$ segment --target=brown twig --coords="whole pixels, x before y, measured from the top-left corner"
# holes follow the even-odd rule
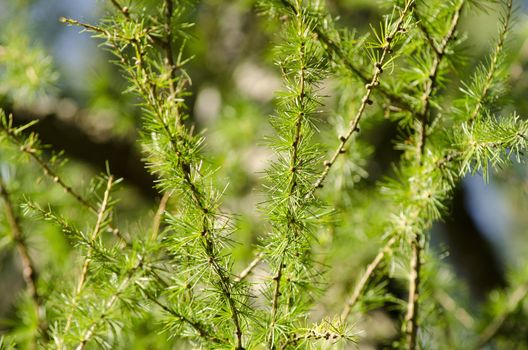
[[[314,330],[313,329],[303,334],[292,334],[290,338],[285,342],[281,345],[280,350],[285,350],[291,345],[296,345],[300,342],[310,340],[317,341],[324,340],[329,341],[333,343],[341,339],[350,339],[350,337],[336,332],[324,331],[323,332]]]
[[[404,320],[405,330],[407,341],[407,349],[412,350],[416,349],[417,332],[418,326],[417,322],[418,316],[418,306],[421,280],[420,279],[421,264],[422,266],[421,255],[422,251],[421,242],[418,238],[413,238],[411,242],[411,248],[412,252],[411,261],[411,272],[409,278],[409,294],[407,308],[407,312]]]
[[[171,195],[168,191],[163,194],[163,195],[161,199],[157,210],[153,220],[152,230],[151,237],[152,240],[156,240],[158,235],[163,215],[166,209],[167,204],[169,199]]]
[[[383,71],[383,67],[386,59],[392,50],[392,44],[397,34],[405,31],[404,24],[404,20],[410,11],[411,12],[414,5],[414,0],[406,1],[405,6],[401,12],[394,28],[384,39],[385,44],[382,49],[380,57],[374,64],[374,72],[371,78],[365,86],[366,90],[358,110],[350,122],[347,130],[345,134],[339,137],[340,143],[330,159],[324,162],[324,169],[320,175],[306,195],[305,198],[312,196],[316,189],[322,186],[323,181],[326,179],[331,168],[334,164],[339,156],[345,152],[345,147],[354,132],[359,132],[358,126],[367,105],[373,104],[370,98],[373,91],[380,83],[380,77]]]
[[[350,60],[350,55],[347,55],[342,49],[342,45],[329,38],[325,31],[320,28],[320,24],[314,27],[314,31],[317,35],[317,38],[327,47],[329,52],[334,54],[342,63],[346,68],[366,84],[370,83],[371,79],[357,67],[355,66],[354,62]],[[400,96],[393,93],[384,86],[382,81],[377,87],[377,91],[387,98],[395,107],[411,112],[414,110],[410,103]]]
[[[6,216],[11,232],[11,237],[19,253],[22,263],[24,280],[26,284],[29,295],[34,301],[37,306],[39,304],[38,299],[37,286],[36,288],[37,279],[34,266],[31,258],[20,226],[12,204],[10,196],[2,179],[0,176],[0,194],[4,202]]]
[[[272,297],[271,316],[271,320],[268,329],[268,342],[270,349],[275,348],[275,344],[274,331],[278,309],[278,303],[280,294],[280,289],[281,281],[283,273],[284,263],[283,264],[284,259],[282,258],[280,261],[278,269],[276,273],[272,278],[275,284],[275,286]]]
[[[257,254],[257,255],[248,265],[234,280],[236,282],[240,282],[244,280],[255,268],[262,261],[264,257],[264,253],[261,252]]]

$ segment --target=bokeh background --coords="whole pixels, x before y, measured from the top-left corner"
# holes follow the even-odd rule
[[[0,0],[0,107],[13,114],[16,125],[39,120],[32,128],[49,147],[49,155],[62,151],[69,161],[61,167],[63,175],[78,188],[89,188],[90,179],[103,170],[107,161],[113,174],[124,178],[118,209],[118,222],[132,230],[139,230],[148,223],[158,199],[153,177],[144,170],[140,151],[135,143],[140,128],[141,112],[134,97],[124,92],[126,84],[117,68],[109,62],[113,57],[90,35],[58,22],[61,16],[74,18],[87,23],[97,23],[109,9],[103,0]],[[189,19],[196,22],[186,49],[188,55],[195,55],[188,68],[192,81],[192,94],[188,99],[189,117],[207,137],[206,151],[212,161],[219,166],[217,178],[226,185],[225,209],[238,214],[238,239],[243,243],[235,251],[241,267],[252,258],[252,244],[266,231],[257,207],[262,198],[261,184],[269,153],[262,140],[272,132],[267,117],[273,113],[274,94],[281,86],[280,73],[269,50],[278,39],[279,25],[259,16],[253,0],[207,0],[199,3]],[[432,229],[431,244],[434,252],[457,292],[453,297],[476,314],[497,294],[521,282],[527,274],[528,250],[528,170],[526,166],[514,165],[493,174],[486,183],[480,174],[467,177],[455,193],[448,217]],[[390,141],[397,134],[397,127],[386,120],[374,117],[368,123],[365,140],[375,145],[367,160],[360,160],[345,181],[357,182],[362,195],[368,196],[376,181],[392,174],[390,164],[398,161],[398,155]],[[342,249],[334,249],[328,263],[346,261],[328,272],[336,277],[336,288],[330,288],[324,308],[336,308],[362,266],[376,253],[377,245],[368,243],[375,232],[358,232],[337,238],[330,232],[320,238],[322,244],[333,239],[346,241]],[[522,118],[528,116],[528,1],[517,2],[516,22],[508,43],[511,64],[508,108],[514,108]],[[76,206],[61,190],[47,185],[44,177],[35,179],[33,165],[14,166],[10,152],[0,154],[0,173],[26,195],[61,208],[82,226],[83,216],[68,208]],[[467,32],[465,68],[468,74],[485,55],[497,31],[496,18],[498,11],[492,10],[464,18],[461,30]],[[367,0],[326,0],[331,12],[340,16],[340,24],[366,34],[370,23],[377,23],[388,10],[377,1]],[[32,239],[39,266],[52,266],[67,261],[70,248],[56,228],[44,223],[31,223]],[[13,303],[23,283],[13,255],[5,250],[0,250],[0,331],[10,328],[2,319],[9,320]],[[388,312],[372,312],[372,319],[380,333],[365,341],[363,347],[377,347],[396,333]],[[505,336],[527,340],[527,308],[522,305],[516,318],[501,331]],[[336,230],[352,232],[363,220],[374,220],[379,213],[372,213],[372,217],[338,217],[341,221]],[[355,244],[360,247],[351,258],[349,248]],[[330,124],[321,133],[335,133]],[[328,120],[336,117],[328,107]],[[329,107],[336,103],[336,99],[328,98]],[[396,293],[405,286],[393,285]]]

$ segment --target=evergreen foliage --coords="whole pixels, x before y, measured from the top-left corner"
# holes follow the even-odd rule
[[[137,1],[109,0],[107,17],[94,24],[64,17],[60,21],[90,33],[113,56],[112,61],[127,80],[127,91],[141,107],[142,121],[139,143],[149,172],[155,176],[161,200],[147,222],[119,221],[120,180],[112,174],[112,164],[89,185],[69,184],[61,154],[49,154],[37,135],[27,130],[33,125],[15,126],[13,118],[2,111],[0,128],[2,155],[0,193],[5,214],[1,222],[1,249],[17,251],[26,288],[23,297],[16,301],[17,312],[0,343],[0,348],[57,349],[126,348],[280,349],[351,348],[372,330],[361,321],[375,308],[394,309],[397,332],[389,346],[408,349],[479,348],[491,342],[504,349],[514,345],[499,334],[502,326],[514,313],[527,314],[523,309],[528,273],[521,271],[511,289],[496,294],[486,314],[470,314],[449,295],[462,292],[445,276],[447,269],[430,248],[432,224],[448,216],[451,194],[466,175],[479,173],[487,180],[491,171],[527,161],[528,123],[508,105],[508,41],[516,9],[511,0],[383,1],[387,14],[364,35],[343,27],[323,0],[263,0],[254,6],[266,24],[280,26],[280,37],[273,43],[273,59],[283,81],[269,123],[273,130],[262,140],[270,153],[259,195],[258,211],[264,232],[250,249],[255,260],[237,261],[244,219],[228,205],[230,190],[222,184],[224,174],[208,144],[208,133],[196,127],[189,108],[191,79],[189,46],[196,40],[192,20],[201,5],[191,0]],[[0,93],[16,100],[43,93],[56,78],[51,62],[37,49],[11,45],[15,41],[0,37],[0,70]],[[463,17],[500,7],[499,29],[487,57],[467,76],[467,41],[459,25]],[[399,135],[392,143],[400,158],[389,176],[368,187],[369,175],[365,167],[376,146],[365,136],[373,123],[397,122]],[[69,253],[53,258],[53,247],[39,248],[47,241],[38,235],[39,228],[63,237]],[[354,274],[355,282],[344,281],[339,264],[348,264],[347,256],[361,261],[364,271]],[[69,198],[57,205],[52,194],[41,194],[47,185],[64,192]],[[40,179],[24,189],[18,185],[31,175]],[[30,70],[42,80],[28,79],[17,80]],[[390,280],[397,284],[400,294],[388,285]],[[21,50],[32,54],[19,60]],[[27,174],[15,181],[16,174]]]

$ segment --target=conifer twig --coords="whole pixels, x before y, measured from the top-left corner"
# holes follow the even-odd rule
[[[87,278],[89,268],[92,261],[92,250],[89,250],[83,262],[81,273],[76,287],[74,293],[70,310],[68,314],[66,324],[63,333],[67,334],[71,326],[74,312],[77,306],[78,300]],[[102,226],[106,217],[107,206],[109,205],[110,193],[113,183],[113,176],[110,175],[107,180],[107,184],[102,203],[98,212],[96,224],[89,238],[91,243],[95,241],[99,234]]]
[[[493,82],[494,75],[498,67],[499,61],[500,56],[504,48],[505,43],[508,32],[510,30],[510,26],[513,9],[513,4],[512,0],[506,0],[505,3],[506,8],[506,12],[502,28],[499,34],[498,40],[495,46],[493,54],[491,60],[489,64],[488,71],[485,78],[484,85],[480,91],[480,95],[477,103],[475,107],[472,111],[468,118],[469,123],[473,123],[481,109],[490,89]]]
[[[257,255],[248,265],[234,280],[236,282],[240,282],[244,280],[255,268],[262,261],[265,255],[261,252],[257,254]]]
[[[295,48],[295,61],[298,65],[293,71],[298,78],[292,82],[291,90],[295,92],[291,97],[293,102],[299,109],[292,113],[285,113],[285,118],[294,122],[291,144],[287,145],[289,155],[287,173],[287,179],[283,192],[288,203],[295,203],[302,194],[297,191],[302,170],[300,154],[304,143],[302,128],[309,114],[307,106],[311,98],[308,78],[310,73],[308,45],[308,31],[309,25],[307,25],[302,1],[297,0],[294,5],[285,0],[294,16],[292,25],[299,40]],[[272,281],[270,320],[267,329],[267,342],[269,348],[276,348],[277,343],[275,327],[279,311],[279,300],[282,294],[281,290],[288,251],[292,242],[299,238],[299,233],[295,226],[297,221],[295,205],[287,205],[282,213],[286,218],[285,239],[287,243],[280,247],[278,263],[273,274]]]
[[[290,174],[287,187],[288,194],[287,198],[294,198],[294,194],[298,183],[298,173],[301,169],[298,165],[298,159],[299,149],[302,137],[301,132],[303,122],[306,116],[303,109],[295,115],[294,135],[290,150],[289,170]],[[285,255],[289,245],[287,243],[282,250],[278,268],[272,279],[275,285],[272,297],[271,314],[271,318],[268,330],[268,343],[270,348],[275,348],[275,343],[274,334],[279,302],[281,283],[283,275],[284,263]],[[307,68],[306,57],[306,44],[303,40],[298,47],[298,62],[300,63],[299,78],[297,85],[297,94],[294,98],[297,106],[305,106],[307,100],[306,89],[306,72]],[[302,38],[306,30],[301,8],[302,4],[298,1],[294,9],[296,17],[297,34]],[[288,229],[291,226],[294,219],[288,207]],[[287,239],[289,243],[292,239],[292,233],[289,233]]]
[[[172,46],[173,37],[172,28],[172,18],[174,10],[174,5],[173,0],[164,0],[164,5],[165,19],[164,28],[166,36],[165,40],[161,41],[164,51],[165,58],[164,59],[165,63],[169,70],[170,81],[169,83],[171,98],[175,99],[178,93],[178,89],[176,85],[176,65],[174,61],[174,54]],[[130,12],[127,7],[123,7],[115,0],[111,0],[113,5],[125,16],[126,20],[130,20]],[[144,64],[144,57],[142,57],[143,50],[139,46],[138,40],[125,40],[132,43],[136,50],[140,55],[138,63]],[[181,128],[182,122],[178,112],[176,122]],[[150,85],[150,81],[146,83]],[[145,75],[146,71],[144,71]]]
[[[363,291],[374,272],[383,260],[386,254],[390,252],[390,250],[396,241],[397,236],[393,235],[386,243],[367,267],[365,271],[362,275],[355,287],[353,293],[348,297],[344,308],[341,314],[341,318],[344,322],[348,317],[353,307],[359,299]]]
[[[421,241],[418,237],[411,239],[411,261],[409,281],[409,294],[407,308],[407,312],[404,320],[406,337],[407,339],[407,349],[414,350],[416,346],[417,334],[418,324],[417,326],[418,312],[418,306],[421,280],[420,278],[420,274],[422,262],[421,257],[422,250]]]
[[[433,44],[433,50],[435,53],[431,70],[422,97],[423,106],[417,117],[421,123],[420,130],[420,137],[418,146],[417,165],[422,165],[424,156],[427,131],[427,127],[429,122],[429,112],[433,93],[437,85],[437,80],[441,62],[445,55],[447,46],[452,39],[457,28],[465,2],[465,0],[459,0],[458,4],[452,17],[448,31],[438,47]],[[408,350],[414,350],[416,347],[418,324],[419,299],[421,283],[420,274],[422,262],[421,258],[423,241],[422,237],[423,233],[417,232],[415,236],[410,238],[411,242],[411,253],[409,285],[407,311],[404,320],[404,326]],[[434,43],[433,38],[428,38],[430,43]]]
[[[38,150],[25,144],[21,137],[8,125],[6,126],[0,123],[0,128],[8,137],[13,143],[19,147],[21,151],[27,154],[39,165],[43,172],[48,177],[68,194],[83,206],[97,216],[98,212],[97,207],[91,203],[66,183],[38,153]],[[114,235],[125,244],[129,245],[127,239],[123,236],[118,228],[113,227],[110,225],[109,227],[113,235]]]
[[[301,137],[301,128],[304,117],[304,113],[302,112],[296,116],[294,139],[291,148],[290,168],[291,174],[288,186],[289,190],[288,198],[292,198],[297,184],[297,171],[299,171],[297,164],[298,149]],[[278,308],[278,304],[280,293],[281,280],[283,275],[284,261],[284,256],[285,252],[283,250],[277,273],[273,276],[273,280],[275,283],[275,287],[272,298],[271,321],[269,329],[270,335],[270,345],[273,349],[273,332],[275,325]],[[299,84],[300,92],[298,96],[299,105],[303,105],[305,97],[305,79],[306,69],[304,59],[306,54],[305,51],[305,45],[302,45],[299,51],[299,60],[302,64],[300,75]],[[288,244],[283,248],[288,250]],[[289,236],[288,241],[292,238]],[[300,34],[303,30],[299,30]]]
[[[366,84],[371,83],[371,79],[357,67],[355,66],[354,62],[350,60],[349,56],[343,51],[340,45],[330,38],[327,34],[321,27],[320,23],[318,21],[313,27],[313,32],[317,35],[317,39],[324,43],[330,52],[337,56],[342,62],[346,68]],[[378,86],[378,91],[388,98],[391,102],[396,103],[399,107],[412,112],[413,110],[412,106],[400,96],[394,94],[387,89],[380,83]],[[295,6],[288,0],[282,0],[283,5],[295,12]]]
[[[163,195],[161,199],[157,210],[153,220],[151,239],[154,240],[157,238],[159,231],[163,215],[166,209],[166,207],[171,195],[170,192],[166,191]]]
[[[208,257],[209,262],[218,279],[218,285],[231,310],[231,318],[234,324],[237,343],[237,349],[242,349],[242,328],[240,320],[241,316],[233,296],[232,283],[231,277],[218,262],[217,248],[214,239],[214,223],[215,219],[205,201],[204,195],[193,180],[191,172],[192,164],[183,157],[178,141],[183,136],[171,131],[163,116],[163,108],[159,103],[165,99],[154,85],[151,79],[143,79],[139,76],[150,76],[146,67],[145,52],[136,38],[130,39],[119,36],[112,36],[103,29],[94,30],[92,25],[88,25],[74,20],[68,20],[69,23],[75,24],[96,32],[104,34],[109,42],[117,38],[131,44],[135,52],[135,62],[132,66],[136,67],[136,73],[130,69],[129,73],[136,85],[143,94],[147,104],[149,104],[168,139],[173,152],[177,155],[177,166],[182,175],[184,185],[194,204],[203,216],[202,225],[203,248]],[[172,78],[170,84],[173,96],[171,100],[175,102],[173,113],[176,113],[177,127],[180,132],[184,132],[185,128],[179,116],[179,109],[175,97],[182,93],[183,83],[176,87]],[[172,9],[172,1],[168,1],[166,11],[167,22],[172,17],[172,13],[167,12]],[[165,59],[170,63],[172,59],[172,52],[167,52],[167,43],[165,43]],[[112,43],[116,47],[115,54],[125,62],[127,57]],[[172,73],[175,67],[174,61],[169,68]],[[168,34],[171,28],[166,28]]]
[[[103,309],[96,320],[93,321],[88,327],[83,334],[79,343],[75,349],[78,350],[83,350],[89,341],[94,337],[97,326],[106,318],[111,311],[114,305],[118,300],[121,295],[128,287],[133,277],[138,270],[142,267],[144,262],[143,257],[139,257],[138,262],[127,272],[126,276],[119,285],[114,293],[104,302]]]
[[[143,290],[148,299],[160,307],[164,311],[179,320],[183,321],[189,325],[198,333],[200,337],[211,341],[215,343],[225,343],[226,341],[225,339],[221,339],[212,334],[207,330],[206,331],[206,326],[197,321],[191,319],[164,304],[155,296],[147,290]]]
[[[289,345],[297,345],[300,341],[313,340],[315,341],[320,340],[325,340],[334,342],[340,339],[347,338],[347,336],[334,332],[326,331],[322,332],[313,330],[310,331],[303,334],[294,334],[285,342],[284,342],[280,348],[280,350],[284,350],[288,348]]]
[[[424,92],[421,98],[422,102],[422,108],[417,115],[417,119],[421,122],[419,145],[419,154],[424,155],[426,139],[427,132],[427,128],[430,122],[429,114],[432,96],[437,86],[438,74],[440,70],[440,65],[446,53],[447,46],[453,38],[457,29],[465,2],[465,0],[459,0],[452,18],[450,24],[448,31],[438,46],[433,44],[433,50],[435,53],[429,77],[426,83]],[[432,38],[428,38],[429,42],[434,42]]]
[[[345,147],[354,132],[359,132],[359,124],[367,105],[373,104],[370,99],[373,89],[380,85],[380,77],[383,71],[383,67],[386,62],[385,61],[392,49],[391,48],[396,35],[404,31],[404,20],[414,6],[414,0],[407,0],[404,7],[401,11],[395,26],[393,30],[384,39],[384,44],[379,58],[374,64],[374,72],[369,82],[365,85],[366,91],[362,99],[357,112],[350,122],[347,131],[339,137],[340,143],[330,159],[324,162],[324,169],[304,198],[312,196],[316,189],[322,186],[323,181],[325,180],[331,168],[339,156],[345,152]]]
[[[329,50],[341,60],[344,66],[366,84],[370,83],[371,79],[364,73],[350,60],[349,55],[347,55],[335,41],[328,37],[328,36],[319,26],[315,26],[315,32],[317,36],[326,46]],[[401,96],[392,93],[381,81],[377,87],[377,91],[387,98],[395,107],[411,112],[414,110],[410,103]]]
[[[203,194],[198,188],[192,179],[191,169],[191,165],[188,161],[181,157],[181,152],[176,141],[179,135],[172,133],[162,115],[160,106],[158,102],[160,97],[158,92],[149,81],[147,84],[150,91],[145,91],[156,112],[156,116],[166,134],[169,139],[171,146],[178,156],[178,165],[183,175],[184,181],[189,188],[191,197],[203,215],[203,222],[202,235],[204,238],[204,247],[214,271],[217,274],[222,291],[229,305],[237,339],[237,349],[242,347],[242,329],[240,323],[240,316],[233,296],[231,284],[231,279],[217,261],[215,244],[212,238],[214,224],[208,224],[206,218],[211,214],[204,201]],[[173,58],[172,37],[172,27],[173,0],[165,0],[165,27],[166,37],[163,43],[165,56],[165,62],[168,66],[171,79],[169,85],[172,99],[175,100],[178,94],[181,93],[175,83],[176,77],[176,65]],[[146,73],[144,66],[144,52],[139,45],[138,40],[131,41],[135,47],[139,65],[138,69],[143,69],[145,75]],[[181,130],[185,128],[179,114],[179,108],[175,108],[176,118],[176,123]],[[138,80],[137,85],[143,88],[143,85]]]

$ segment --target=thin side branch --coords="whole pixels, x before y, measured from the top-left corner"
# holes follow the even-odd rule
[[[420,272],[422,263],[421,256],[422,248],[418,239],[412,239],[411,246],[412,253],[411,262],[411,272],[409,278],[409,292],[407,308],[407,312],[404,321],[407,344],[407,350],[414,350],[416,347],[417,335],[418,323],[417,325],[418,315],[418,306],[421,280],[420,279]]]
[[[157,239],[163,215],[165,212],[168,201],[169,200],[171,195],[169,192],[165,192],[163,196],[160,201],[159,205],[153,220],[151,239],[153,240]]]
[[[92,250],[89,250],[83,262],[81,273],[73,296],[70,310],[63,333],[67,334],[71,326],[73,315],[78,303],[80,295],[85,284],[87,277],[89,268],[92,261]],[[96,224],[90,236],[90,243],[93,243],[99,235],[101,228],[106,217],[107,206],[109,205],[110,193],[113,183],[113,176],[108,176],[107,184],[102,203],[98,212]],[[62,343],[61,346],[65,346]]]
[[[396,241],[397,236],[392,236],[391,238],[378,253],[373,260],[367,267],[365,271],[358,282],[352,294],[348,298],[345,306],[341,314],[341,318],[343,321],[348,318],[352,309],[356,303],[359,299],[364,289],[376,270],[383,260],[386,254],[389,253],[393,246]]]
[[[491,87],[496,70],[499,62],[499,58],[504,48],[505,43],[508,31],[510,30],[511,20],[513,9],[513,5],[512,0],[507,0],[505,4],[506,8],[506,14],[504,20],[503,26],[499,35],[498,41],[491,59],[483,88],[480,92],[479,100],[477,104],[469,116],[468,120],[471,124],[475,120],[480,111],[487,96]]]
[[[108,36],[113,35],[105,29],[101,27],[82,22],[69,18],[62,17],[58,20],[60,20],[60,22],[65,23],[71,25],[79,26],[85,29],[90,31]]]
[[[15,145],[19,146],[21,151],[29,155],[42,169],[45,175],[49,177],[56,183],[61,187],[71,196],[77,200],[81,204],[85,207],[92,211],[93,213],[97,213],[97,208],[92,204],[86,200],[79,194],[70,186],[66,184],[58,174],[49,166],[47,162],[38,155],[37,150],[24,144],[23,140],[11,129],[6,127],[2,126],[1,127],[3,131]]]
[[[435,293],[435,298],[439,303],[447,312],[451,314],[465,327],[469,329],[474,327],[475,322],[472,316],[463,308],[458,305],[455,300],[444,291],[441,290]]]
[[[170,86],[170,90],[171,98],[176,98],[177,93],[178,89],[176,85],[176,65],[174,59],[173,41],[172,24],[172,18],[174,10],[174,5],[173,0],[165,0],[165,27],[166,37],[163,43],[165,54],[165,63],[167,66],[170,74],[169,75],[171,79],[169,86]],[[183,126],[183,121],[178,113],[176,116],[176,122],[179,126]]]
[[[295,190],[298,184],[298,173],[300,170],[298,164],[298,155],[302,136],[301,132],[303,122],[306,117],[304,111],[300,111],[295,117],[294,135],[290,150],[290,177],[288,183],[288,198],[295,198]],[[271,314],[271,319],[268,330],[268,344],[270,348],[275,348],[275,327],[278,311],[281,284],[283,275],[285,250],[288,249],[288,243],[283,249],[281,253],[282,254],[279,265],[273,279],[275,285],[272,297]],[[303,40],[300,44],[298,52],[298,60],[301,65],[299,73],[298,88],[298,93],[295,98],[297,106],[304,106],[307,100],[306,91],[306,72],[307,68],[306,63],[306,44]],[[294,6],[294,11],[296,15],[296,22],[298,35],[302,36],[306,29],[301,8],[301,2],[297,2],[296,6]],[[292,214],[288,208],[287,216],[290,217],[288,226],[291,226]],[[292,233],[289,233],[287,238],[288,242],[292,240]]]
[[[244,280],[248,275],[252,273],[252,272],[264,258],[264,254],[262,252],[258,254],[257,255],[248,265],[234,280],[236,282],[240,282]]]
[[[121,295],[128,287],[133,277],[138,270],[142,267],[143,263],[143,258],[140,258],[136,264],[133,268],[129,270],[126,276],[117,288],[115,293],[108,298],[104,304],[102,311],[96,320],[92,322],[83,334],[79,343],[75,349],[78,350],[83,350],[89,341],[94,337],[97,326],[106,318],[111,311],[114,305],[119,299]]]
[[[358,110],[355,116],[353,117],[345,134],[340,136],[339,139],[340,143],[330,159],[324,162],[324,169],[313,185],[310,191],[306,194],[305,198],[312,196],[316,189],[322,187],[322,184],[328,175],[331,168],[334,164],[339,156],[345,152],[345,147],[354,132],[359,132],[358,126],[366,108],[366,106],[372,104],[370,98],[374,89],[380,85],[380,77],[383,71],[383,67],[387,58],[392,50],[392,44],[396,35],[404,31],[404,20],[414,6],[414,0],[411,0],[406,2],[404,9],[401,12],[394,29],[384,38],[385,44],[382,50],[381,55],[378,61],[374,63],[374,72],[369,82],[365,85],[366,91],[362,99]]]
[[[116,54],[125,63],[128,59],[119,48],[117,40],[121,40],[132,46],[135,52],[135,62],[130,65],[136,67],[136,71],[128,71],[132,79],[145,98],[145,103],[150,106],[168,139],[172,149],[178,157],[178,166],[184,185],[196,207],[201,211],[203,216],[202,225],[203,249],[208,256],[211,266],[217,277],[221,291],[231,310],[231,318],[234,323],[238,349],[242,349],[242,336],[241,315],[235,300],[232,286],[233,282],[230,275],[218,262],[219,256],[214,237],[214,216],[212,216],[207,204],[205,196],[194,181],[192,173],[193,165],[188,160],[184,159],[178,142],[184,131],[185,127],[179,117],[179,107],[176,101],[172,111],[177,117],[177,133],[172,131],[164,117],[164,108],[159,102],[167,99],[154,84],[152,79],[142,79],[150,75],[146,65],[146,53],[139,40],[135,38],[131,39],[113,35],[99,28],[73,20],[67,20],[68,23],[79,25],[95,32],[104,34],[108,41],[115,49]],[[175,65],[169,63],[173,60],[172,46],[166,41],[165,46],[165,58],[172,74],[175,78]],[[172,16],[172,1],[166,1],[166,32],[171,34],[170,23]],[[172,96],[176,97],[183,92],[184,84],[175,85],[172,77],[170,87]],[[169,42],[173,38],[166,38]]]
[[[228,342],[224,339],[220,339],[211,333],[207,330],[205,325],[191,319],[162,303],[159,299],[150,292],[145,289],[143,291],[149,300],[156,304],[158,306],[164,311],[177,319],[181,320],[189,325],[198,333],[200,337],[217,344]]]

